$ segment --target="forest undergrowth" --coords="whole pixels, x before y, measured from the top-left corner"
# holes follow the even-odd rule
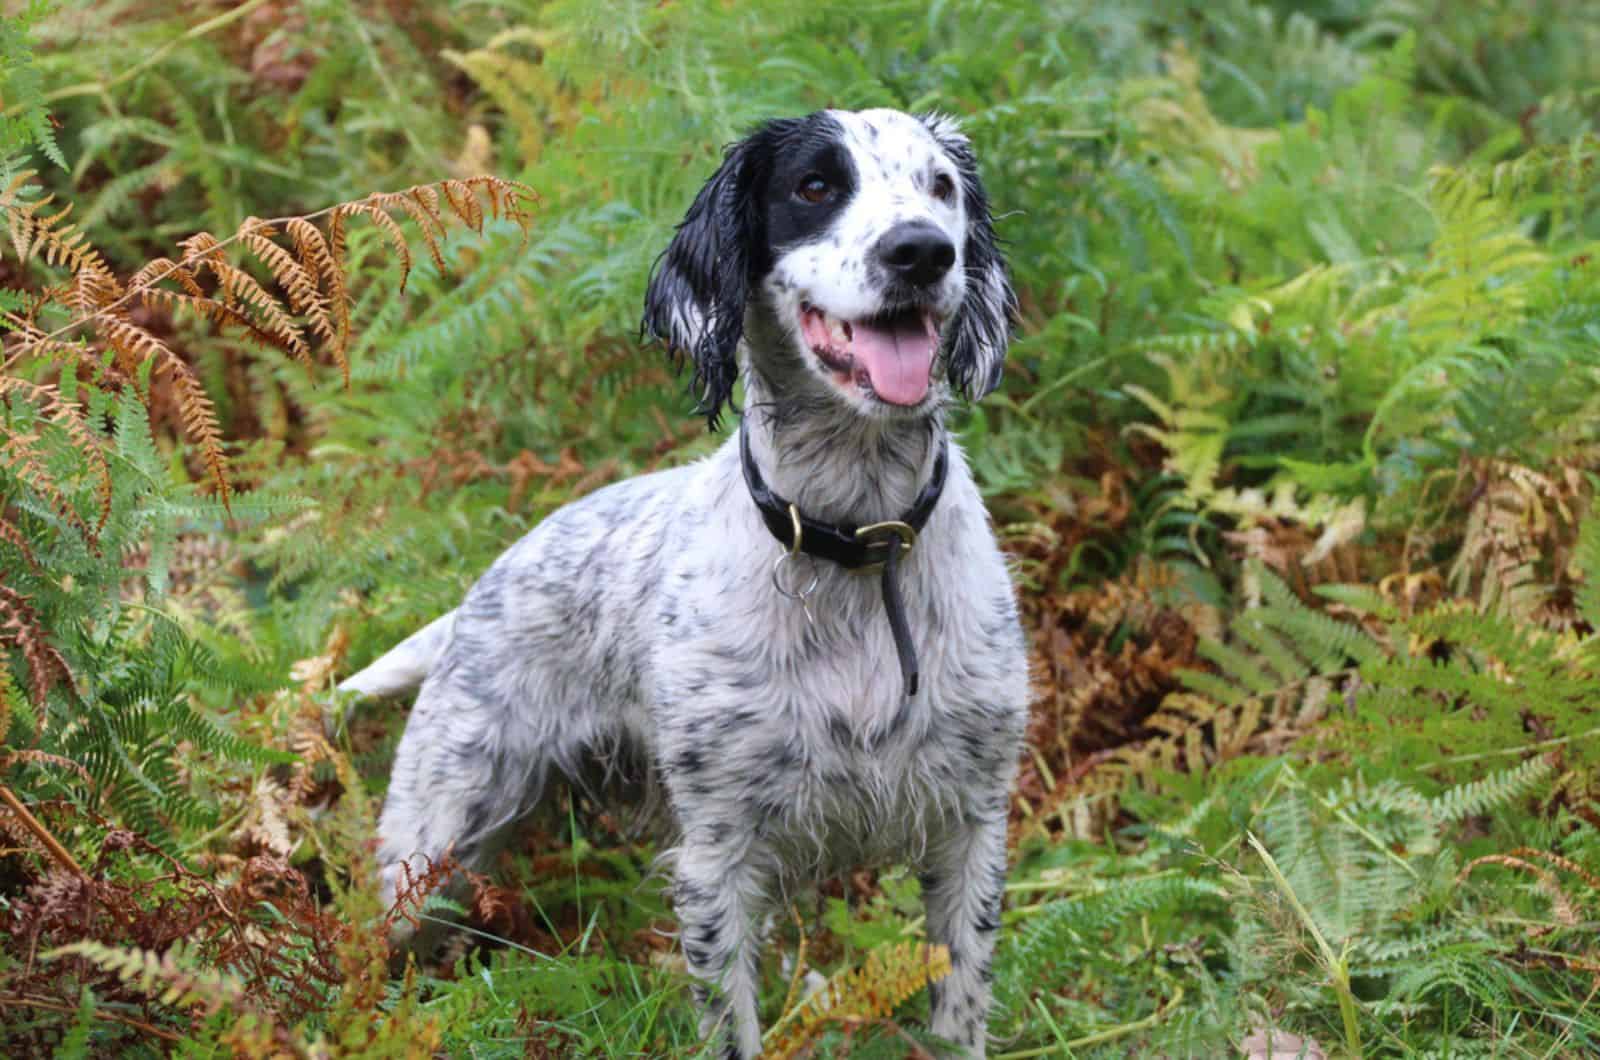
[[[957,114],[975,143],[1022,300],[1003,388],[955,420],[1019,585],[1036,693],[1016,794],[990,1056],[1571,1057],[1600,1055],[1600,135],[1600,13],[1580,1],[1321,0],[1316,3],[793,3],[338,0],[26,2],[0,12],[0,927],[0,1056],[697,1056],[700,1045],[654,844],[614,808],[561,792],[459,903],[441,893],[445,863],[378,908],[369,839],[407,704],[343,704],[332,686],[453,603],[496,554],[559,505],[616,478],[697,458],[715,445],[667,360],[636,333],[646,273],[725,144],[765,116],[878,105]],[[776,920],[761,993],[769,1056],[930,1056],[925,987],[949,967],[924,941],[915,875],[897,868],[831,881]],[[387,925],[424,916],[459,920],[442,957],[419,964],[388,952]]]

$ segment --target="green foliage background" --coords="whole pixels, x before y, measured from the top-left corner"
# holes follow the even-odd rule
[[[1070,655],[1095,674],[1159,644],[1160,615],[1184,615],[1191,647],[1106,693],[1124,735],[1090,748],[1067,681],[1043,690],[1001,950],[994,1055],[1221,1056],[1273,1028],[1342,1055],[1577,1056],[1600,1052],[1596,781],[1600,528],[1592,514],[1600,372],[1599,12],[1590,3],[1427,0],[833,3],[253,0],[237,7],[109,1],[16,10],[0,26],[0,179],[33,168],[123,275],[187,236],[477,170],[524,180],[541,198],[528,239],[507,223],[451,241],[449,274],[423,258],[404,289],[377,233],[351,233],[357,332],[351,386],[183,319],[164,321],[222,409],[243,491],[226,511],[197,485],[171,421],[127,394],[63,377],[108,445],[112,513],[92,543],[93,476],[40,409],[12,395],[0,431],[44,437],[81,520],[67,519],[1,454],[0,511],[25,533],[33,558],[0,536],[3,584],[28,600],[75,677],[38,702],[14,644],[0,673],[7,748],[0,776],[89,865],[119,827],[152,844],[104,871],[149,880],[164,856],[221,881],[263,843],[251,829],[282,816],[290,860],[348,923],[373,914],[347,893],[401,714],[355,716],[338,750],[361,770],[337,776],[341,813],[272,796],[295,768],[329,794],[336,765],[297,742],[296,718],[334,702],[330,683],[450,606],[503,547],[580,490],[709,450],[681,383],[635,330],[647,270],[724,145],[761,118],[827,107],[933,108],[959,115],[977,146],[1024,307],[1003,390],[959,417],[961,436],[1009,547],[1042,666]],[[693,1055],[685,977],[637,938],[668,918],[645,843],[623,839],[576,804],[499,869],[525,914],[472,921],[492,945],[365,998],[348,985],[285,1023],[312,1053],[381,1053],[424,1025],[450,1055]],[[891,872],[851,903],[828,897],[807,933],[824,972],[920,929],[914,883]],[[96,988],[61,971],[57,1007],[12,1008],[0,1031],[71,1056],[171,1047],[96,1011]],[[140,1014],[199,1055],[242,1033],[217,1011],[228,986],[203,977]],[[20,909],[51,867],[43,853],[0,849],[0,910]],[[0,250],[0,311],[62,275]],[[821,1050],[904,1056],[905,1037],[837,1030]],[[32,957],[1,948],[0,1009],[20,994]],[[207,964],[193,947],[146,975],[147,994]],[[383,1013],[394,1040],[357,1036],[350,1013]],[[134,939],[86,933],[108,969]],[[774,963],[764,1001],[775,1018],[787,983]]]

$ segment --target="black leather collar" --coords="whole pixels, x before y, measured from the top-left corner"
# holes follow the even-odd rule
[[[891,535],[858,536],[859,525],[847,523],[836,525],[820,522],[800,512],[801,551],[851,570],[874,566],[885,561],[891,541],[900,540]],[[751,453],[747,432],[741,423],[740,436],[742,470],[749,492],[770,532],[787,550],[793,547],[793,519],[790,512],[791,502],[767,487]],[[942,495],[948,468],[948,436],[942,435],[930,478],[907,511],[897,520],[918,533],[923,529]]]
[[[769,531],[791,553],[795,551],[795,533],[799,532],[798,552],[832,562],[851,571],[865,573],[882,571],[881,587],[885,610],[895,642],[907,696],[915,696],[919,681],[919,668],[897,581],[898,562],[914,545],[942,494],[948,468],[948,436],[942,433],[931,477],[899,521],[862,525],[824,523],[805,515],[795,504],[774,492],[764,481],[751,453],[748,433],[741,422],[740,433],[741,465],[747,488]],[[805,593],[788,593],[784,595],[798,596],[803,604]]]

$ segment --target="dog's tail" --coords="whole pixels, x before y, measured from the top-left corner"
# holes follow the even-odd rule
[[[367,697],[380,697],[413,690],[422,683],[450,639],[456,615],[452,610],[412,635],[361,671],[343,681],[338,687],[340,692],[355,692]]]

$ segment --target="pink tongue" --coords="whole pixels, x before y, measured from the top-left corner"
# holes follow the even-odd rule
[[[853,336],[850,348],[858,364],[865,367],[870,376],[873,390],[881,399],[894,404],[909,406],[919,403],[928,392],[936,341],[919,321],[903,328],[881,329],[862,322],[852,324]]]

